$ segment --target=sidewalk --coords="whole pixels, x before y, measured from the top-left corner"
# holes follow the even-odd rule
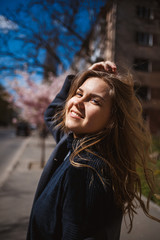
[[[32,204],[33,199],[39,178],[41,174],[42,170],[39,166],[40,161],[41,151],[38,138],[35,136],[31,136],[28,141],[24,149],[22,149],[21,154],[19,152],[17,160],[14,160],[15,162],[14,168],[0,189],[0,240],[25,240],[28,222]],[[140,211],[138,211],[139,215],[135,217],[133,231],[128,235],[123,221],[121,236],[121,240],[159,240],[160,232],[160,224],[149,219]],[[48,137],[46,143],[46,158],[47,160],[55,145],[52,138],[53,137]],[[155,216],[160,217],[160,209],[156,204],[151,204],[151,212]],[[32,163],[31,170],[27,167]]]
[[[18,150],[18,154],[16,154],[18,158],[14,159],[14,163],[12,171],[0,189],[0,240],[25,240],[28,222],[31,209],[32,203],[37,185],[39,179],[41,174],[42,170],[39,166],[41,157],[41,151],[39,139],[35,136],[32,136],[27,139],[28,142],[24,149]],[[48,137],[46,141],[46,159],[48,159],[51,152],[52,152],[54,145],[53,138]],[[32,162],[32,167],[30,170],[28,167]],[[9,166],[10,172],[11,170]]]

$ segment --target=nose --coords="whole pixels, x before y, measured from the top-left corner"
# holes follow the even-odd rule
[[[84,109],[84,102],[83,98],[76,98],[74,102],[74,105],[78,108]]]

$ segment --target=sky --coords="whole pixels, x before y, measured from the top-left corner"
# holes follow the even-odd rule
[[[1,15],[5,14],[6,10],[6,8],[9,8],[13,10],[16,8],[17,4],[20,4],[18,3],[22,2],[22,0],[0,0],[0,14],[3,14]],[[28,0],[24,0],[26,1]]]
[[[8,33],[8,31],[9,31],[16,28],[17,26],[11,21],[6,21],[5,16],[8,11],[8,9],[14,12],[14,11],[17,6],[21,1],[22,0],[0,0],[0,32],[3,31],[4,33]],[[0,73],[0,84],[2,84],[5,88],[8,80],[7,75],[5,81],[4,79],[1,75]],[[0,58],[0,65],[2,60],[3,61],[4,60]],[[27,1],[29,0],[24,0]],[[15,43],[10,43],[13,44]]]
[[[6,22],[5,16],[8,11],[7,9],[14,13],[14,11],[19,4],[23,2],[21,1],[23,0],[0,0],[0,34],[2,31],[5,35],[6,34],[10,33],[12,29],[18,29],[18,26],[9,19],[9,21],[7,20]],[[96,4],[95,5],[95,1],[91,0],[81,0],[81,4],[82,4],[84,10],[82,12],[79,19],[77,20],[79,21],[78,23],[79,25],[83,25],[84,27],[82,28],[84,32],[84,35],[89,29],[90,28],[89,23],[87,20],[87,17],[85,9],[91,8],[91,7],[96,9],[98,12],[102,5],[104,5],[105,0],[98,0]],[[10,47],[16,51],[18,48],[20,43],[18,43],[13,39],[11,37],[10,42]],[[4,80],[1,76],[1,73],[0,75],[0,84],[1,82],[4,86],[5,82]],[[0,65],[4,60],[3,58],[2,58],[0,58]],[[91,14],[90,17],[94,18],[91,13],[92,13],[92,11],[89,13]],[[41,54],[41,58],[43,59],[43,51]],[[25,0],[23,3],[25,3],[30,0]],[[8,64],[12,64],[11,61],[8,61]],[[63,51],[63,48],[60,47],[61,50],[59,51]],[[5,60],[6,61],[7,61],[7,57]],[[38,77],[39,78],[40,78],[39,74]]]

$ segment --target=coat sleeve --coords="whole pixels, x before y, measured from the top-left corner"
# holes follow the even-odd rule
[[[62,240],[91,240],[102,239],[99,234],[104,227],[106,220],[107,205],[110,209],[111,198],[112,200],[112,195],[109,186],[107,190],[103,185],[96,172],[91,169],[86,167],[82,167],[78,168],[71,165],[67,172],[65,178],[63,205],[62,218]]]
[[[67,78],[66,78],[61,90],[57,95],[50,105],[48,107],[45,112],[44,117],[45,122],[49,130],[52,134],[56,141],[58,143],[63,136],[64,135],[62,131],[59,131],[61,130],[57,128],[53,128],[55,127],[53,122],[53,118],[54,116],[60,108],[63,108],[64,104],[65,101],[68,95],[72,80],[73,80],[74,76],[75,75],[68,75]]]

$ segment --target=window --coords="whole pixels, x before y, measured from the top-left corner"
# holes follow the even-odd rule
[[[145,86],[140,86],[142,87],[135,86],[135,90],[137,97],[141,100],[145,101],[150,100],[151,96],[151,92],[149,87]]]
[[[141,6],[137,6],[136,9],[137,16],[140,18],[149,19],[153,20],[154,18],[154,13],[153,9],[149,8],[150,7]]]
[[[149,46],[153,46],[153,34],[149,33],[139,32],[137,32],[136,36],[136,40],[138,44],[143,45]]]
[[[160,20],[160,6],[154,9],[154,16],[155,14],[154,18],[157,20]]]
[[[160,100],[160,88],[151,88],[151,93],[152,99],[159,100]]]
[[[160,34],[154,34],[153,37],[153,45],[156,46],[160,46]]]
[[[152,64],[152,71],[155,72],[160,72],[160,61],[153,61]]]
[[[152,70],[152,66],[151,62],[147,59],[142,59],[136,58],[134,61],[134,68],[136,71],[151,72]]]
[[[138,71],[149,72],[160,72],[160,61],[158,60],[151,61],[147,59],[141,59],[137,58],[135,59],[134,60],[134,70]]]

